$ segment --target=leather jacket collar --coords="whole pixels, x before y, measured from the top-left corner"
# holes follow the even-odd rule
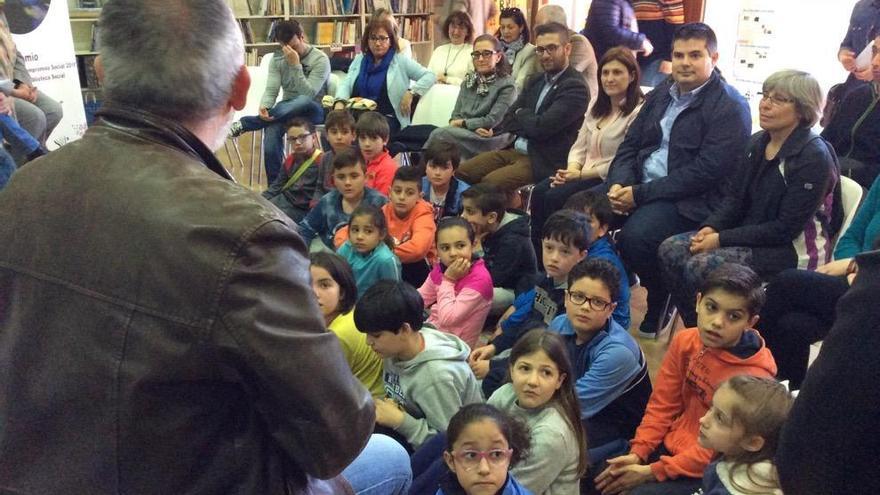
[[[135,134],[177,149],[204,163],[206,167],[224,178],[236,182],[234,179],[205,144],[181,124],[149,112],[128,107],[123,108],[108,102],[96,113],[100,120],[97,125],[108,127],[124,132]]]

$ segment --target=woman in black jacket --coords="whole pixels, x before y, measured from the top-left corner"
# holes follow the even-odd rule
[[[662,243],[658,251],[666,285],[669,289],[686,325],[696,325],[695,300],[696,291],[705,275],[724,262],[736,262],[750,266],[765,278],[788,268],[814,269],[831,260],[832,240],[843,219],[838,187],[839,173],[833,148],[809,129],[817,122],[822,98],[821,90],[816,80],[805,72],[786,70],[772,74],[764,83],[759,111],[762,130],[752,136],[746,155],[728,185],[720,207],[703,222],[700,230],[671,237]]]

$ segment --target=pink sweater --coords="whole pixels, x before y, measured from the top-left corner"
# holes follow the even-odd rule
[[[436,264],[423,285],[418,290],[424,300],[425,307],[431,309],[428,321],[440,330],[457,336],[466,342],[471,348],[475,347],[490,309],[493,295],[493,287],[491,277],[482,258],[473,264],[469,273],[457,282],[454,283],[442,274],[439,263]]]

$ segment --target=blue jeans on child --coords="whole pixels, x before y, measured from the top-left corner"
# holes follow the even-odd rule
[[[403,447],[391,438],[384,435],[373,434],[364,449],[359,455],[342,473],[357,495],[405,495],[409,492],[412,476],[409,457]]]
[[[16,169],[16,165],[11,155],[4,149],[0,146],[0,190],[2,190],[11,178]]]
[[[240,119],[243,130],[248,132],[265,129],[263,148],[265,167],[269,185],[275,180],[280,170],[284,158],[283,141],[283,136],[286,130],[285,123],[295,117],[303,118],[314,124],[321,124],[323,120],[323,109],[313,98],[305,96],[299,96],[292,99],[280,101],[272,108],[268,112],[272,120],[267,122],[258,116],[247,116]]]
[[[11,148],[25,156],[31,154],[40,147],[40,143],[24,129],[20,125],[12,116],[5,114],[0,114],[0,140],[4,139],[10,144]]]

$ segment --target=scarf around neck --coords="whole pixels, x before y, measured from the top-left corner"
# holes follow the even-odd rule
[[[476,94],[481,97],[483,97],[487,95],[489,91],[489,86],[496,82],[497,76],[494,72],[487,76],[473,72],[469,72],[464,78],[465,88],[472,89],[476,88]]]
[[[508,63],[512,65],[514,64],[514,60],[517,53],[520,50],[524,47],[524,41],[522,35],[517,39],[510,43],[505,42],[502,38],[498,38],[502,46],[502,50]]]
[[[384,81],[385,83],[388,68],[395,54],[394,50],[389,48],[388,52],[382,57],[380,65],[373,65],[374,56],[371,54],[364,53],[362,58],[359,76],[357,82],[358,96],[376,101],[380,100],[380,94]]]

